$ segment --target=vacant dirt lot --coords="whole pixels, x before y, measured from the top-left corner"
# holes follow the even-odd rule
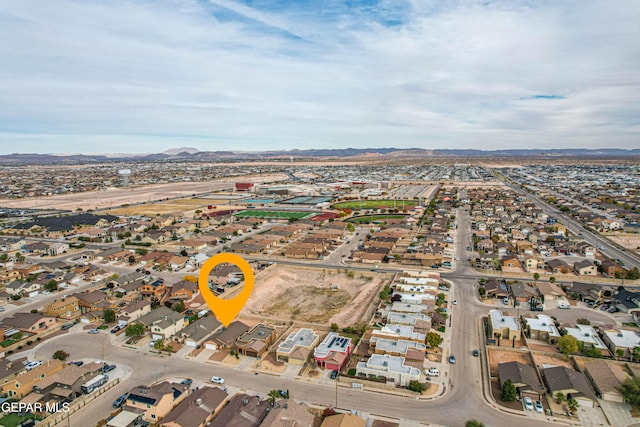
[[[565,367],[573,369],[572,364],[568,358],[560,354],[556,357],[548,355],[544,355],[537,353],[533,353],[536,365],[542,368],[542,365],[565,366]]]
[[[489,349],[489,361],[491,376],[498,376],[498,365],[501,363],[515,361],[525,364],[530,364],[530,360],[527,351],[506,351],[494,349]]]
[[[121,215],[125,216],[132,215],[148,215],[152,216],[157,214],[176,213],[183,215],[190,212],[192,215],[195,210],[201,210],[206,213],[210,211],[206,208],[210,205],[216,206],[226,204],[228,200],[195,198],[186,198],[177,200],[124,207],[112,209],[110,213],[117,215]]]
[[[356,273],[326,269],[300,268],[285,266],[274,266],[258,277],[251,297],[242,313],[262,315],[272,319],[289,320],[326,324],[336,322],[340,327],[354,324],[361,320],[364,312],[378,292],[382,284],[390,280],[390,275]]]
[[[615,242],[628,249],[636,251],[640,248],[640,234],[618,233],[620,234],[608,234],[607,237]]]

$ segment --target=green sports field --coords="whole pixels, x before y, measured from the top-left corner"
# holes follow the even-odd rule
[[[385,209],[394,208],[394,202],[396,209],[409,208],[416,206],[418,202],[417,200],[396,200],[383,199],[379,200],[357,200],[337,203],[333,207],[337,209],[343,209],[349,208],[353,210],[360,209],[374,209],[383,208]]]
[[[376,215],[367,215],[355,217],[350,218],[345,221],[360,224],[368,224],[372,222],[384,222],[390,219],[405,219],[408,215],[390,214],[380,214]]]
[[[276,211],[254,210],[246,210],[235,213],[234,216],[240,218],[255,218],[278,219],[306,219],[314,216],[318,214],[317,212],[284,211]]]

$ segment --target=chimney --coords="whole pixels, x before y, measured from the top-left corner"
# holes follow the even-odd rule
[[[196,404],[197,406],[201,406],[202,404],[202,400],[201,398],[197,398],[196,400]]]

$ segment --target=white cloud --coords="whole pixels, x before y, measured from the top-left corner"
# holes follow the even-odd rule
[[[636,40],[640,11],[634,1],[610,3],[594,1],[580,2],[384,2],[348,7],[340,2],[265,2],[262,9],[227,0],[200,2],[183,0],[156,3],[5,1],[0,16],[0,151],[50,152],[159,151],[179,144],[214,150],[331,147],[355,147],[502,148],[614,147],[639,148],[639,130],[640,48]],[[544,99],[535,96],[557,96],[563,99]],[[82,141],[101,141],[89,146]]]

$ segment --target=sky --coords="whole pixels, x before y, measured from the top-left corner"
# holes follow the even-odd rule
[[[465,149],[640,148],[640,8],[637,1],[545,0],[478,1],[466,0],[349,0],[209,0],[126,1],[4,0],[0,5],[0,153],[154,153],[178,146],[213,151],[257,151],[283,149],[396,147],[400,148]]]

